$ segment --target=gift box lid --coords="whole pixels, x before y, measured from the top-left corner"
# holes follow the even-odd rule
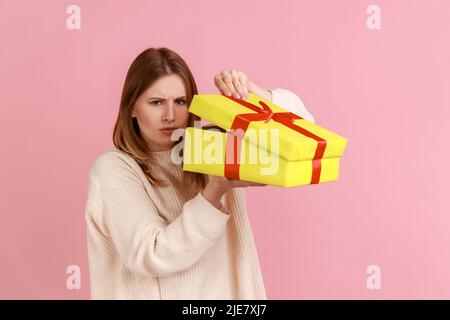
[[[299,116],[289,112],[281,107],[250,92],[247,99],[239,99],[219,94],[203,94],[194,96],[189,107],[190,112],[230,132],[240,132],[233,130],[239,129],[245,133],[244,137],[248,142],[256,144],[269,152],[275,153],[289,161],[294,161],[338,157],[342,156],[347,144],[347,139]]]

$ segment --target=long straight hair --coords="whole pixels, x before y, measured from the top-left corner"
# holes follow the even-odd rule
[[[141,94],[158,79],[166,75],[175,74],[179,75],[183,81],[186,89],[187,106],[191,103],[193,96],[198,93],[196,84],[192,74],[185,61],[176,53],[167,48],[164,47],[160,48],[149,48],[138,55],[132,63],[127,73],[122,92],[118,116],[114,127],[113,136],[113,142],[116,148],[130,155],[139,165],[145,174],[152,186],[167,186],[166,182],[155,177],[154,172],[155,168],[153,167],[154,161],[149,148],[141,134],[137,120],[132,117],[132,109],[136,101]],[[194,183],[200,188],[204,188],[207,182],[207,175],[199,173],[188,172],[184,172],[184,176],[191,184]],[[188,120],[188,126],[194,126],[194,121],[200,121],[199,117],[190,113]]]

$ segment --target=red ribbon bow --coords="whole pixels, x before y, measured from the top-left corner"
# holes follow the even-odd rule
[[[262,108],[246,101],[224,95],[226,97],[242,105],[243,106],[256,112],[257,113],[243,114],[239,114],[235,116],[231,128],[233,130],[232,134],[227,134],[226,147],[226,155],[233,147],[233,160],[231,163],[225,160],[224,175],[227,179],[239,180],[239,164],[241,144],[241,140],[245,135],[245,133],[251,121],[263,121],[267,123],[271,120],[278,122],[300,133],[317,141],[317,145],[314,157],[312,161],[312,175],[310,184],[316,184],[320,182],[321,166],[321,160],[324,154],[326,147],[326,140],[321,138],[307,130],[294,124],[293,122],[298,119],[303,119],[302,117],[290,112],[278,112],[274,113],[272,109],[265,103],[262,101],[258,101]],[[243,130],[243,134],[241,137],[238,131],[237,135],[234,133],[239,129]]]

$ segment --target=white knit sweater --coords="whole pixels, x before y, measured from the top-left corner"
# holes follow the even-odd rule
[[[168,187],[152,187],[134,158],[114,148],[103,153],[95,160],[89,172],[89,187],[85,215],[87,226],[87,234],[91,299],[267,299],[257,252],[246,210],[245,193],[243,188],[235,188],[227,192],[223,199],[224,207],[219,210],[203,197],[200,192],[185,181],[181,165],[172,163],[170,155],[172,150],[152,152],[160,169],[156,175],[169,183]],[[273,102],[309,120],[315,121],[296,94],[287,90],[279,88],[272,90]]]

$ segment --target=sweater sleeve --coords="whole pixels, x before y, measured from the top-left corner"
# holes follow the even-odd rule
[[[269,89],[272,94],[272,102],[277,105],[278,105],[288,111],[298,115],[311,122],[315,123],[315,120],[313,116],[305,106],[301,99],[293,92],[286,89],[280,88],[276,88],[274,89]]]
[[[195,264],[225,231],[227,222],[230,216],[216,208],[199,193],[195,197],[184,204],[181,214],[170,223],[166,223],[159,215],[153,203],[146,192],[142,182],[135,180],[129,168],[122,166],[117,166],[112,171],[114,175],[121,175],[121,184],[106,185],[101,183],[102,177],[90,175],[99,190],[98,191],[100,204],[98,205],[101,216],[97,219],[102,222],[106,231],[125,266],[133,271],[157,277],[163,277],[183,270]]]

